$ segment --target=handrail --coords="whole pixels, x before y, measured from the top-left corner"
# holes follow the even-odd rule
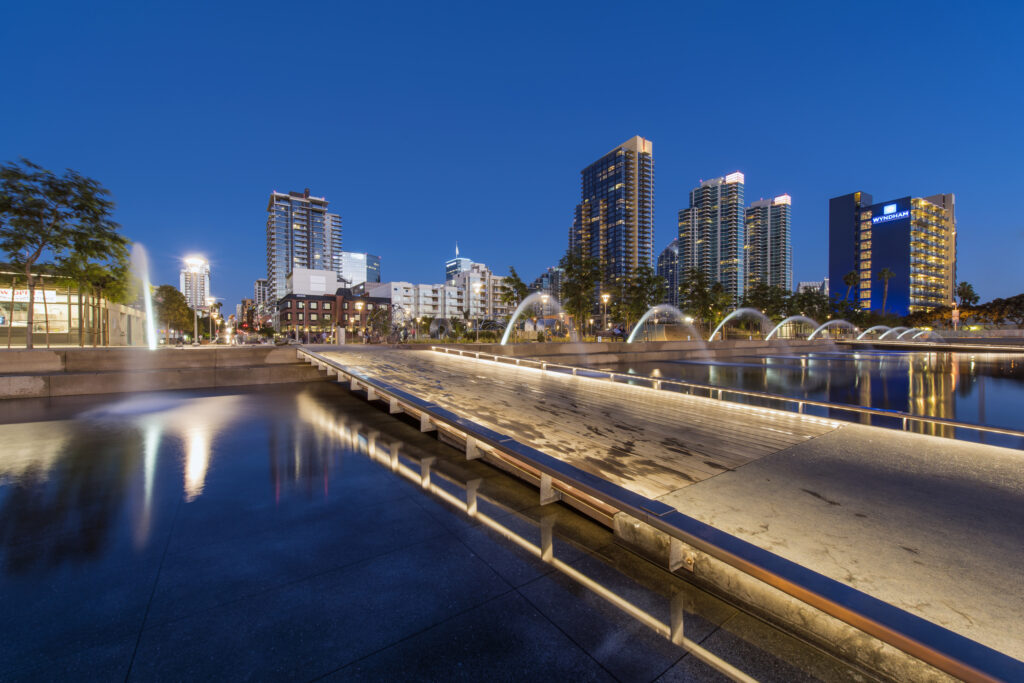
[[[582,493],[630,515],[732,567],[893,646],[918,659],[961,679],[971,681],[1005,681],[1024,680],[1024,663],[1007,655],[828,577],[682,513],[667,504],[631,491],[409,393],[400,388],[300,346],[297,352],[321,366],[329,366],[335,371],[387,398],[407,403],[436,423],[461,433],[492,450],[506,452],[546,476],[555,478]]]
[[[917,422],[1024,438],[1024,431],[1006,428],[962,422],[945,418],[925,416],[889,409],[868,407],[798,398],[778,394],[702,384],[680,380],[655,378],[548,362],[539,359],[511,357],[444,347],[431,346],[432,350],[449,354],[456,354],[495,362],[514,361],[516,365],[533,366],[542,370],[553,369],[571,370],[573,375],[596,379],[606,378],[615,381],[623,379],[633,383],[646,382],[655,390],[667,385],[708,391],[711,399],[716,392],[719,401],[728,395],[745,396],[797,405],[798,414],[804,414],[804,406],[812,406],[859,414],[864,414],[901,420],[901,431],[908,431],[910,422]]]

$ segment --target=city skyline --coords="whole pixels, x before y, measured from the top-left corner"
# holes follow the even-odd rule
[[[509,16],[492,7],[447,13],[410,6],[396,16],[369,8],[324,9],[321,22],[299,24],[314,33],[292,57],[262,46],[260,29],[273,10],[257,4],[235,13],[209,7],[187,17],[173,12],[120,13],[111,19],[69,4],[60,12],[27,5],[13,8],[3,29],[3,55],[18,65],[10,86],[22,95],[0,114],[0,145],[6,158],[26,157],[57,171],[70,166],[110,188],[124,232],[150,250],[154,282],[174,284],[184,255],[202,254],[218,274],[211,294],[231,305],[251,293],[253,279],[265,276],[264,216],[258,208],[270,192],[312,188],[345,218],[345,249],[381,255],[389,279],[431,283],[457,239],[464,255],[505,275],[510,264],[529,279],[559,261],[579,194],[579,171],[610,147],[636,134],[659,144],[652,253],[659,254],[675,237],[677,215],[695,181],[740,170],[747,175],[746,202],[788,193],[798,208],[792,226],[793,281],[820,280],[828,271],[828,199],[864,186],[880,197],[923,196],[938,189],[956,194],[959,226],[958,278],[972,282],[984,300],[1019,292],[1013,261],[1024,244],[1024,229],[1013,205],[1020,137],[1007,136],[1024,95],[1007,84],[1022,64],[1011,28],[1024,13],[1016,4],[961,10],[922,4],[885,8],[885,21],[859,34],[854,51],[840,9],[806,5],[783,8],[744,6],[726,17],[708,7],[647,9],[647,49],[598,71],[577,55],[608,19],[568,7],[547,8],[542,23],[528,10]],[[262,105],[267,79],[316,88],[322,97],[318,109]],[[712,59],[722,77],[698,101],[688,96],[686,72]],[[638,95],[589,107],[585,97],[611,80],[629,78]],[[683,19],[702,23],[710,30],[680,45],[671,28]],[[723,97],[741,82],[753,107],[724,107]],[[725,54],[709,37],[727,24],[737,39]],[[936,40],[955,22],[958,40],[937,50]],[[157,23],[168,29],[152,41],[143,39]],[[25,59],[33,43],[56,46]],[[315,37],[343,33],[345,45]],[[418,102],[414,114],[403,103],[411,93]],[[851,106],[861,90],[868,106]]]

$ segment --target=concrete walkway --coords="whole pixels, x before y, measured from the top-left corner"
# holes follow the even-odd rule
[[[1024,660],[1024,641],[1018,637],[1024,609],[1024,543],[1024,452],[849,424],[605,382],[433,353],[361,349],[331,353],[338,361],[386,381],[627,488],[664,501],[691,516],[1014,657]]]

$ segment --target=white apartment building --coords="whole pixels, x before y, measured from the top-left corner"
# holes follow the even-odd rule
[[[484,264],[472,263],[470,269],[455,274],[453,279],[443,284],[417,284],[399,281],[379,283],[364,283],[367,296],[389,298],[395,312],[396,322],[424,317],[439,318],[463,318],[467,316],[471,319],[500,319],[508,316],[510,311],[501,301],[504,277],[494,275]]]

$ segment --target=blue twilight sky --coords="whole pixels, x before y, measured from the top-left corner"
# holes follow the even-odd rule
[[[984,300],[1023,291],[1024,217],[1021,207],[1024,103],[1023,2],[817,2],[804,3],[441,2],[285,3],[8,3],[0,27],[0,61],[3,65],[0,161],[25,156],[52,169],[74,168],[101,181],[113,192],[125,234],[149,248],[157,282],[176,284],[180,256],[199,251],[212,261],[212,292],[232,307],[265,272],[265,212],[269,191],[312,189],[343,216],[345,250],[379,253],[385,278],[437,283],[458,239],[462,254],[504,273],[513,264],[527,281],[563,254],[583,167],[636,133],[654,141],[656,177],[656,252],[674,238],[677,213],[698,181],[742,169],[748,201],[787,192],[793,196],[795,280],[821,279],[827,272],[827,198],[862,188],[880,199],[954,191],[957,197],[961,279],[971,280]]]

